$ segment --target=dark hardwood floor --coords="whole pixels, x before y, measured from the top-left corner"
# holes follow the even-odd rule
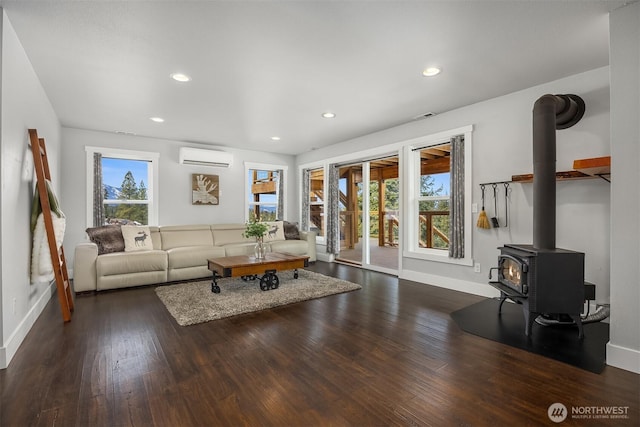
[[[150,287],[130,289],[78,296],[72,322],[63,325],[56,297],[51,300],[6,370],[0,372],[0,426],[287,426],[348,425],[490,426],[553,425],[546,412],[552,403],[559,402],[566,406],[629,407],[626,420],[566,420],[563,425],[639,425],[640,376],[610,367],[596,374],[465,333],[451,319],[449,313],[481,300],[475,296],[437,288],[347,266],[318,262],[309,269],[363,284],[362,290],[184,328],[177,325]]]

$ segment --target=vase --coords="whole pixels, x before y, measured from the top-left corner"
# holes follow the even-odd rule
[[[256,259],[264,259],[266,255],[267,249],[267,248],[263,241],[260,239],[261,240],[257,240],[254,250],[254,254]]]

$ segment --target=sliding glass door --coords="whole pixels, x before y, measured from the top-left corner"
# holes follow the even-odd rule
[[[340,208],[340,252],[336,260],[343,262],[392,273],[397,273],[399,261],[398,245],[399,241],[399,199],[398,156],[391,156],[383,159],[341,166],[339,170]]]
[[[362,164],[344,166],[339,168],[339,180],[340,200],[339,204],[340,226],[340,251],[338,260],[347,263],[361,265],[363,258],[362,242],[363,202],[363,182],[362,178],[363,166]]]

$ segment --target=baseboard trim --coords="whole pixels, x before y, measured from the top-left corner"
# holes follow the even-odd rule
[[[333,254],[329,254],[325,252],[317,252],[317,253],[316,257],[318,261],[328,262],[330,263],[335,261],[335,258]]]
[[[638,350],[622,347],[608,342],[606,348],[606,363],[611,366],[626,370],[635,373],[640,374],[640,351]]]
[[[399,275],[399,278],[404,279],[448,289],[490,298],[499,297],[500,293],[494,288],[487,284],[472,282],[444,276],[440,276],[426,273],[409,270],[402,270]]]
[[[42,292],[42,294],[35,304],[32,307],[6,342],[4,347],[0,347],[0,369],[6,369],[22,343],[51,298],[56,291],[56,285],[54,280],[49,287],[49,291]]]

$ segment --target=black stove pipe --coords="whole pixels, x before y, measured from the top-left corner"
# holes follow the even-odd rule
[[[578,95],[557,95],[545,94],[535,102],[533,110],[533,248],[551,251],[556,248],[556,134],[556,129],[566,129],[577,123],[585,113],[585,103]]]

